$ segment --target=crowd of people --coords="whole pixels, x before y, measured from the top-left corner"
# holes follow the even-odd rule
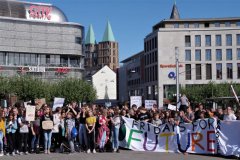
[[[22,155],[32,153],[40,153],[42,150],[45,154],[49,154],[52,152],[67,152],[71,153],[80,152],[92,153],[109,151],[114,152],[120,152],[119,147],[119,138],[120,128],[123,123],[122,116],[135,119],[136,120],[148,122],[158,126],[168,123],[177,125],[181,122],[190,123],[199,119],[210,118],[215,118],[221,120],[240,120],[240,110],[238,110],[235,115],[231,107],[227,107],[226,109],[206,109],[201,103],[193,110],[191,106],[183,103],[178,111],[163,109],[159,109],[156,104],[148,111],[144,106],[138,107],[135,104],[130,107],[128,105],[111,107],[98,106],[94,104],[90,105],[84,105],[79,107],[76,102],[72,102],[72,103],[60,108],[60,106],[53,111],[51,107],[45,104],[35,112],[35,120],[30,122],[26,120],[26,110],[24,106],[18,106],[3,108],[0,109],[0,156],[7,155]]]

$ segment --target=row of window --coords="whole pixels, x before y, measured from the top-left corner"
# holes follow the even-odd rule
[[[157,81],[158,77],[157,78],[158,74],[158,67],[159,66],[155,65],[153,66],[152,66],[145,68],[144,73],[145,77],[143,78],[145,78],[145,82],[148,82]]]
[[[232,39],[233,41],[233,35],[231,34],[226,34],[226,46],[232,46],[233,44]],[[211,35],[205,35],[205,46],[207,47],[212,46],[212,39]],[[195,35],[195,47],[200,47],[202,46],[201,41],[202,43],[201,39],[201,35]],[[222,46],[222,35],[215,35],[215,45],[218,46]],[[190,35],[186,35],[185,38],[185,47],[191,47],[191,37]],[[240,34],[236,34],[236,45],[240,46]]]
[[[224,23],[216,22],[211,24],[207,22],[205,24],[204,22],[204,27],[207,28],[214,26],[215,27],[219,27]],[[194,28],[198,28],[200,27],[200,23],[192,23],[194,24],[185,23],[184,26],[184,28],[190,28],[190,25],[194,26],[192,27]],[[237,26],[240,27],[240,22],[230,23],[232,22],[225,22],[224,25],[226,27],[231,27],[232,23],[233,24]],[[174,26],[174,28],[180,28],[180,24],[179,23],[175,23]]]
[[[128,86],[139,85],[140,85],[140,81],[141,83],[140,78],[136,79],[130,80],[128,82]]]
[[[215,52],[216,61],[222,61],[223,59],[223,54],[222,49],[216,49]],[[212,59],[212,50],[210,49],[206,49],[205,52],[205,61],[211,61]],[[196,49],[195,52],[195,61],[201,61],[203,60],[201,51],[200,49]],[[226,60],[233,60],[233,53],[232,49],[226,49]],[[185,61],[192,61],[192,55],[191,50],[185,50]],[[240,48],[237,48],[236,53],[236,59],[239,60],[240,60]]]
[[[147,41],[145,41],[144,46],[144,51],[147,52],[157,48],[157,37],[155,37]]]
[[[185,75],[185,79],[187,80],[191,80],[192,78],[192,70],[195,69],[196,74],[196,80],[201,80],[202,78],[202,64],[195,64],[195,68],[194,67],[193,69],[191,64],[186,64],[185,67],[186,70]],[[233,64],[231,63],[227,63],[226,66],[226,78],[229,79],[233,79]],[[217,77],[215,78],[221,80],[223,78],[222,67],[222,63],[217,63],[216,66],[216,75],[213,75]],[[211,80],[213,76],[212,73],[212,64],[206,64],[206,80]],[[240,63],[237,63],[237,78],[240,79]]]
[[[61,66],[68,67],[81,67],[80,58],[79,56],[58,55],[51,55],[39,54],[21,53],[14,53],[4,52],[0,52],[0,65],[17,66],[48,66],[57,67]]]
[[[144,55],[144,62],[145,66],[148,65],[152,64],[153,63],[157,63],[158,59],[157,51],[153,52],[152,52]]]

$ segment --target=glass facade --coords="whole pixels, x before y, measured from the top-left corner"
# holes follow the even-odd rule
[[[196,35],[195,38],[195,45],[196,47],[200,47],[201,45],[201,36],[200,35]]]
[[[232,35],[231,34],[227,34],[226,37],[226,46],[232,46]]]
[[[201,50],[195,50],[195,61],[201,61]]]
[[[222,59],[222,50],[221,49],[217,49],[216,52],[216,59],[217,61],[221,61]]]
[[[216,35],[216,46],[221,46],[222,44],[222,40],[221,35]]]
[[[226,60],[232,60],[232,49],[227,49],[226,52]]]
[[[205,46],[211,46],[211,35],[206,35],[205,38]]]
[[[205,57],[206,62],[207,61],[211,61],[212,59],[211,49],[206,49],[205,52],[206,50]]]

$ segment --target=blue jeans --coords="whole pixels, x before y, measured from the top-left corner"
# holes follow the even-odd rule
[[[79,142],[81,147],[83,147],[83,144],[85,144],[85,146],[88,146],[87,141],[86,127],[85,124],[80,124],[79,127]]]
[[[31,148],[32,150],[36,149],[39,145],[39,135],[34,135],[32,138],[31,144]]]
[[[3,133],[4,132],[0,131],[0,151],[3,151]]]
[[[112,130],[112,146],[113,150],[114,148],[118,149],[119,147],[119,138],[118,140],[119,134],[119,128],[113,127]]]
[[[100,148],[104,148],[106,139],[106,131],[104,131],[102,135],[101,140],[99,146]]]
[[[45,150],[50,150],[51,144],[52,131],[44,131],[44,142],[45,146],[44,144]]]

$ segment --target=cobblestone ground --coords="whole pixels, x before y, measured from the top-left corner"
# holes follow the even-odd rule
[[[174,153],[164,153],[144,152],[139,152],[131,151],[121,150],[121,153],[98,153],[94,154],[78,153],[70,154],[51,153],[50,155],[40,154],[33,154],[17,156],[6,156],[0,157],[0,160],[217,160],[230,159],[231,158],[216,157],[211,156],[199,155],[190,154],[186,155]]]

